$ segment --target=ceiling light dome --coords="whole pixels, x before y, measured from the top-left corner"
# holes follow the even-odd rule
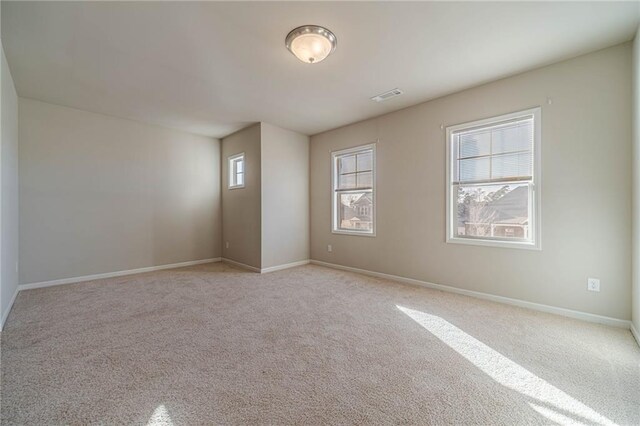
[[[337,38],[331,31],[323,27],[314,25],[306,25],[293,29],[286,37],[285,42],[287,49],[303,62],[313,64],[323,60],[334,51],[337,45]]]

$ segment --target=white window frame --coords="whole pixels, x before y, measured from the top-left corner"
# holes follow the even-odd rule
[[[484,246],[537,250],[541,250],[541,121],[541,107],[537,107],[529,109],[466,123],[446,127],[446,242],[449,243]],[[457,211],[456,198],[453,197],[453,162],[455,158],[452,154],[454,144],[452,136],[454,132],[470,129],[476,127],[483,127],[517,119],[527,117],[533,116],[534,123],[533,128],[534,133],[533,140],[533,162],[531,188],[529,203],[530,213],[529,211],[532,241],[510,241],[503,239],[497,239],[478,237],[456,237],[454,227],[457,219],[453,216]],[[507,183],[518,183],[516,182],[503,182]]]
[[[331,152],[331,224],[331,232],[334,234],[355,235],[359,236],[376,237],[377,208],[376,191],[376,143],[369,144],[335,151]],[[367,231],[350,230],[340,229],[338,226],[339,216],[338,207],[336,201],[336,190],[338,178],[338,171],[337,162],[339,157],[359,152],[366,150],[372,150],[372,189],[371,189],[373,200],[372,218],[373,224],[371,232]],[[353,192],[361,192],[361,190],[354,189]]]
[[[243,152],[228,157],[228,189],[235,189],[244,188],[246,181],[246,168],[245,153]],[[234,165],[238,159],[241,159],[243,164],[243,173],[242,171],[243,179],[242,184],[236,184],[236,174]]]

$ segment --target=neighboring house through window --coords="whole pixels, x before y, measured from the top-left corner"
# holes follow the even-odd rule
[[[375,236],[375,144],[363,146],[332,152],[332,231],[336,233]]]
[[[540,107],[529,110],[484,120],[447,127],[447,242],[540,249]]]
[[[242,188],[244,187],[245,178],[245,170],[244,153],[240,153],[229,157],[228,159],[229,179],[229,189]]]

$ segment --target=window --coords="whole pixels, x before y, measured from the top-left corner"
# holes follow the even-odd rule
[[[468,244],[540,249],[540,107],[529,110],[447,128],[447,242]]]
[[[245,175],[244,164],[244,153],[240,153],[232,156],[228,158],[229,178],[229,189],[242,188],[244,187],[244,179]]]
[[[375,144],[364,146],[338,151],[332,153],[332,213],[332,231],[336,233],[375,236]]]

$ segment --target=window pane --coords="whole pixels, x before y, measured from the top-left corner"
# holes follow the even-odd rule
[[[339,175],[338,180],[339,180],[337,189],[352,189],[356,187],[356,175],[354,172],[353,174],[343,175]]]
[[[490,130],[484,130],[471,133],[461,134],[459,137],[459,158],[471,157],[490,154],[491,144],[491,134]]]
[[[509,154],[505,154],[492,157],[492,178],[496,179],[518,177],[530,177],[532,174],[532,152],[523,152],[525,153]]]
[[[244,182],[243,176],[244,170],[244,154],[240,154],[228,158],[229,178],[229,187],[233,187],[242,186]]]
[[[533,148],[533,120],[527,120],[494,129],[492,133],[492,150],[493,154],[497,154],[506,152],[523,151],[531,151]]]
[[[360,173],[357,173],[357,187],[360,188],[371,188],[373,185],[373,181],[372,172],[364,172]]]
[[[480,158],[476,158],[459,160],[458,170],[459,176],[459,182],[472,182],[490,179],[490,157],[482,157]]]
[[[530,185],[528,183],[515,185],[457,186],[457,214],[454,226],[454,235],[458,237],[490,237],[503,239],[524,240],[532,240],[529,216]]]
[[[338,207],[337,211],[338,229],[360,231],[369,233],[373,233],[373,196],[371,192],[358,192],[354,193],[336,193]]]
[[[358,172],[367,171],[368,171],[372,170],[373,158],[372,152],[370,151],[365,153],[357,154],[357,168]]]
[[[333,211],[332,218],[332,229],[337,232],[341,231],[353,233],[368,234],[373,234],[374,223],[373,194],[373,178],[375,166],[374,161],[374,149],[372,145],[368,145],[346,151],[332,153],[334,172],[332,202]]]
[[[356,171],[356,155],[356,154],[339,157],[338,161],[339,165],[339,174],[347,173],[351,173]]]

